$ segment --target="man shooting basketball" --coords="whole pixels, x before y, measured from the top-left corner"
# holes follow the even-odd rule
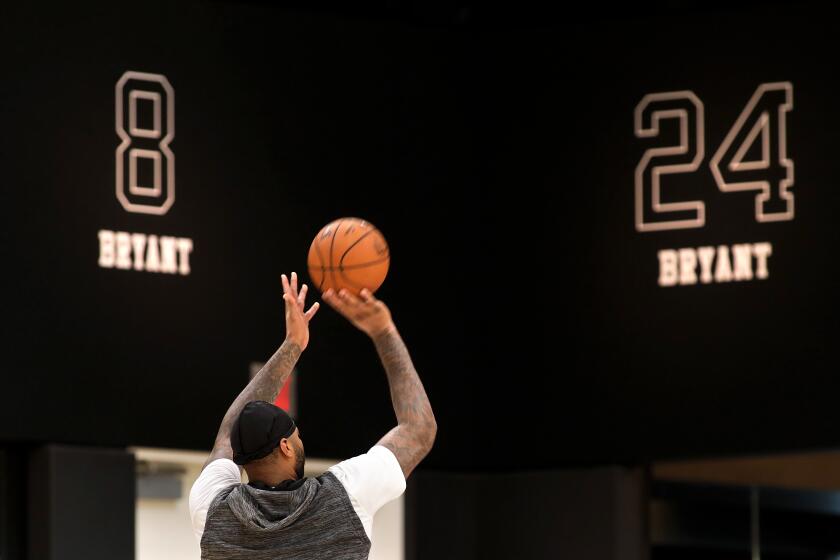
[[[318,302],[305,311],[306,284],[298,292],[297,275],[293,272],[290,280],[282,276],[285,306],[286,338],[282,345],[230,406],[222,422],[212,452],[190,494],[190,509],[193,526],[200,541],[203,560],[246,559],[250,560],[317,559],[361,560],[368,558],[374,513],[383,505],[403,494],[406,478],[430,450],[436,436],[436,422],[425,391],[386,305],[364,289],[358,297],[344,290],[337,294],[329,289],[322,298],[358,328],[370,336],[375,345],[388,378],[397,424],[367,453],[339,463],[317,478],[303,478],[304,449],[299,430],[286,412],[272,404],[309,341],[309,323],[319,308]],[[246,470],[250,482],[243,485],[238,464]]]

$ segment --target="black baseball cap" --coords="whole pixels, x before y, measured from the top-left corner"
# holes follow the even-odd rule
[[[243,465],[269,455],[279,444],[282,439],[290,437],[296,428],[296,424],[286,411],[270,403],[263,401],[251,401],[245,405],[233,426],[230,439],[233,452],[233,459],[236,464]]]

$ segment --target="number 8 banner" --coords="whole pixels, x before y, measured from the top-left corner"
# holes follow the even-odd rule
[[[168,146],[175,136],[174,113],[174,90],[164,75],[127,71],[116,84],[116,133],[122,141],[116,151],[116,195],[124,209],[130,212],[158,215],[165,215],[175,201],[175,158]]]

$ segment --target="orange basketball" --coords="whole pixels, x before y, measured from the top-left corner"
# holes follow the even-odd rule
[[[389,247],[381,232],[370,223],[358,218],[342,218],[332,222],[321,229],[311,244],[307,262],[310,277],[314,286],[323,292],[331,288],[337,291],[343,288],[357,294],[365,287],[373,293],[381,286],[388,272],[390,259]]]

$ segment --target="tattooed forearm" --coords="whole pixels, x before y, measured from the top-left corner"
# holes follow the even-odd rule
[[[375,344],[388,378],[394,410],[399,424],[381,439],[379,444],[389,448],[396,455],[406,477],[429,452],[435,439],[437,427],[432,409],[421,381],[414,367],[407,349],[396,329],[390,329],[374,337]]]
[[[301,349],[297,344],[286,341],[281,346],[263,367],[245,389],[240,397],[247,392],[248,397],[241,406],[252,400],[261,400],[269,402],[273,402],[294,368],[301,354]]]
[[[219,430],[210,460],[215,458],[232,456],[229,440],[232,427],[240,412],[249,401],[259,400],[273,402],[280,390],[291,373],[301,354],[300,346],[287,340],[281,346],[233,402],[226,413]]]

